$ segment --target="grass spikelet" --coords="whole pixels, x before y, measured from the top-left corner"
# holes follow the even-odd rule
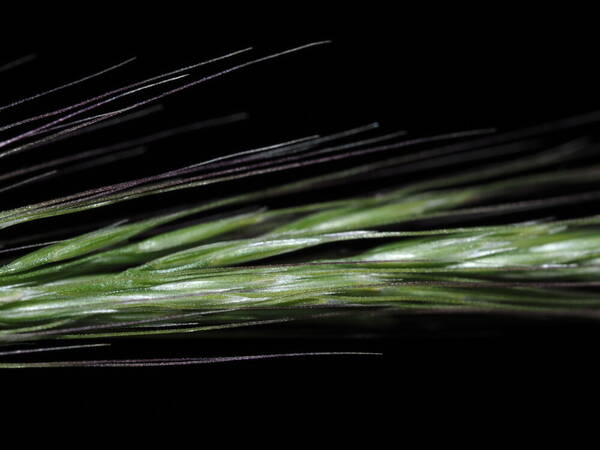
[[[315,320],[367,310],[413,313],[474,311],[513,314],[552,314],[597,319],[600,312],[600,216],[552,218],[535,215],[516,218],[510,214],[597,200],[600,166],[591,160],[599,145],[594,133],[600,114],[594,113],[524,129],[504,131],[482,129],[415,137],[403,131],[380,132],[378,123],[253,148],[97,187],[71,190],[68,194],[0,211],[0,229],[6,230],[38,222],[42,228],[50,219],[151,198],[158,202],[167,195],[248,180],[266,180],[261,187],[230,195],[203,197],[189,205],[164,211],[148,210],[144,218],[116,218],[109,224],[89,224],[85,232],[70,231],[56,239],[45,229],[39,239],[23,237],[14,247],[1,239],[0,292],[0,344],[8,347],[0,356],[6,358],[20,354],[95,347],[97,339],[180,336],[282,324],[298,320]],[[88,131],[112,127],[157,111],[154,102],[254,64],[323,44],[319,42],[243,62],[197,77],[195,69],[247,55],[245,49],[126,85],[70,105],[1,125],[0,158],[6,159]],[[97,168],[123,157],[138,157],[140,146],[211,126],[224,125],[245,118],[242,113],[206,121],[196,122],[110,145],[39,162],[0,173],[0,194],[33,182],[41,184],[51,176]],[[347,353],[310,352],[214,358],[182,358],[0,363],[0,368],[47,367],[123,367],[185,365],[282,357],[342,355]],[[120,68],[134,59],[3,106],[0,111],[17,107]],[[292,179],[295,172],[308,168],[327,169],[315,175]],[[272,184],[267,176],[290,173],[290,181]],[[0,66],[0,72],[24,65],[28,57]],[[338,195],[320,199],[319,194],[333,187]],[[84,341],[77,345],[47,344],[51,341]],[[358,192],[349,188],[363,184],[368,187]],[[495,224],[476,220],[494,218]]]

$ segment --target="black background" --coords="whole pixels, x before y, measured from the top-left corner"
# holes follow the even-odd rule
[[[122,180],[136,173],[150,173],[215,155],[317,133],[325,133],[379,120],[385,129],[406,129],[415,135],[483,127],[511,129],[600,108],[595,29],[580,17],[536,15],[525,16],[522,11],[486,11],[452,14],[436,8],[418,13],[372,6],[356,11],[290,6],[284,10],[242,11],[233,6],[225,16],[216,16],[198,6],[147,11],[125,16],[122,10],[89,7],[61,18],[44,19],[38,11],[35,22],[8,33],[5,60],[34,50],[40,56],[30,69],[7,77],[0,94],[2,103],[78,77],[134,55],[140,57],[134,66],[43,102],[45,108],[109,85],[114,86],[251,45],[261,55],[325,38],[333,43],[290,55],[209,82],[164,101],[165,112],[108,137],[118,139],[197,120],[242,111],[249,113],[249,121],[176,139],[171,147],[160,147],[139,162],[110,168],[110,172],[90,173],[55,182],[49,190],[24,189],[6,201],[17,203],[109,179]],[[288,351],[343,350],[384,351],[383,358],[351,357],[264,361],[178,368],[33,371],[1,374],[0,378],[45,391],[48,385],[39,381],[52,379],[56,391],[73,393],[102,392],[110,402],[125,390],[139,401],[153,385],[155,400],[176,405],[181,397],[190,402],[229,393],[286,396],[312,390],[352,397],[371,397],[382,401],[392,392],[426,396],[469,390],[489,394],[511,382],[535,392],[542,374],[545,380],[565,372],[584,380],[595,375],[593,356],[598,337],[597,324],[582,321],[469,315],[457,317],[433,316],[395,318],[392,326],[360,328],[359,336],[342,327],[334,339],[316,326],[314,339],[264,340],[201,339],[184,344],[173,340],[140,350],[136,343],[126,343],[101,357],[126,356],[141,351],[143,356],[245,354]],[[85,142],[100,146],[106,137],[100,135]],[[18,111],[22,115],[42,105],[38,103]]]

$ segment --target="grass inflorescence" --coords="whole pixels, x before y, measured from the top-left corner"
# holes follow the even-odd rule
[[[315,175],[236,194],[206,199],[190,206],[97,227],[40,244],[24,239],[24,245],[2,249],[0,272],[0,344],[13,345],[41,345],[45,351],[48,340],[85,340],[176,335],[283,323],[304,318],[319,318],[372,308],[410,313],[427,311],[565,315],[598,318],[600,299],[595,290],[600,284],[600,216],[510,218],[514,215],[597,200],[600,165],[589,162],[599,146],[590,127],[600,120],[596,113],[504,133],[486,129],[419,137],[405,136],[404,132],[379,133],[377,124],[251,149],[151,175],[84,190],[0,212],[0,229],[11,229],[35,222],[160,195],[313,167],[329,169]],[[0,158],[7,158],[127,116],[165,97],[255,63],[312,46],[318,43],[242,63],[195,79],[187,73],[202,65],[245,54],[245,50],[127,85],[76,104],[3,125],[2,132],[30,127],[0,140]],[[96,168],[103,162],[96,159],[147,142],[143,140],[71,156],[0,174],[9,189],[80,167],[81,160]],[[281,355],[243,357],[148,360],[73,361],[53,363],[0,363],[0,367],[123,366],[190,364],[276,357]],[[127,64],[129,60],[87,77],[3,106],[1,110],[15,107]],[[159,88],[160,92],[104,113],[101,109],[136,93]],[[336,187],[340,196],[318,200],[306,194]],[[362,193],[343,189],[365,182],[370,187]],[[163,139],[176,132],[154,134],[152,139]],[[271,199],[282,199],[278,207],[266,206]],[[22,350],[9,350],[0,356],[18,355]],[[473,219],[510,219],[479,223]],[[292,196],[297,199],[286,206],[285,199]]]

